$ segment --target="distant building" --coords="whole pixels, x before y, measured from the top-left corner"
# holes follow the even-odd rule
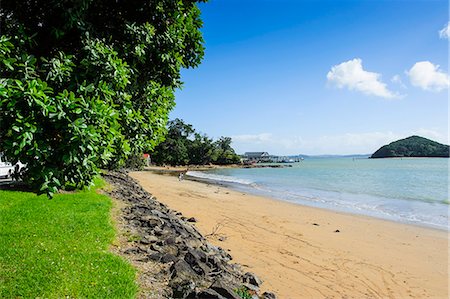
[[[245,152],[243,156],[244,160],[250,162],[270,162],[271,160],[269,153],[265,152]]]
[[[250,164],[255,163],[262,163],[260,162],[269,163],[292,163],[299,162],[303,161],[303,157],[299,156],[282,156],[270,155],[266,152],[246,152],[245,154],[241,156],[241,162]]]

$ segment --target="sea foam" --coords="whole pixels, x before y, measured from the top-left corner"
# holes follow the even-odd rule
[[[282,168],[278,169],[266,168],[245,169],[233,168],[216,169],[204,172],[196,171],[188,171],[189,176],[225,184],[240,191],[261,195],[305,205],[370,216],[402,222],[434,227],[449,230],[448,185],[449,181],[448,172],[448,160],[440,159],[419,159],[409,160],[392,159],[384,160],[374,159],[356,160],[341,158],[310,159],[298,164],[294,164],[292,168]]]
[[[186,175],[191,177],[209,180],[219,182],[234,183],[238,184],[251,186],[255,186],[255,183],[249,180],[239,178],[231,176],[225,175],[221,175],[208,172],[192,171],[187,171]]]

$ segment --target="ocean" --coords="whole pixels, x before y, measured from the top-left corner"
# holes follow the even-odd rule
[[[344,212],[364,215],[406,223],[449,230],[449,175],[449,160],[441,158],[366,159],[357,159],[349,157],[343,158],[309,158],[285,168],[228,168],[203,171],[188,171],[187,176],[199,178],[221,183],[240,191],[266,196],[299,204]]]

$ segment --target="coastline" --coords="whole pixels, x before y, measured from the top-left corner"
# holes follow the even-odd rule
[[[148,171],[129,173],[146,189],[171,208],[181,212],[188,217],[195,217],[198,221],[196,225],[200,232],[214,244],[228,250],[236,262],[243,265],[244,269],[258,273],[265,282],[261,288],[273,290],[282,298],[375,298],[379,297],[394,298],[447,298],[448,292],[448,234],[444,231],[388,221],[364,216],[347,214],[314,208],[235,191],[222,186],[187,180],[181,182],[174,176],[160,175]]]
[[[428,223],[413,222],[402,219],[396,219],[392,217],[383,216],[375,214],[363,213],[362,212],[350,209],[344,209],[341,207],[331,207],[325,204],[324,205],[305,203],[284,198],[276,194],[262,192],[252,189],[248,186],[242,186],[238,183],[234,182],[221,181],[217,181],[213,179],[191,176],[189,174],[183,179],[206,184],[216,185],[218,186],[242,193],[247,193],[255,196],[288,203],[305,207],[309,207],[315,209],[324,210],[333,213],[356,216],[367,217],[371,219],[374,219],[391,222],[397,224],[402,224],[446,232],[450,234],[450,227],[444,227]],[[161,175],[176,175],[172,173],[164,173],[160,172]],[[155,173],[159,173],[151,170],[149,170]]]

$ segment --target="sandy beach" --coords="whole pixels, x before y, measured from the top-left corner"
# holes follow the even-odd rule
[[[179,181],[175,176],[156,174],[149,171],[129,173],[148,191],[172,209],[182,212],[184,216],[197,218],[196,226],[212,243],[229,251],[235,262],[241,264],[245,270],[256,273],[264,282],[261,289],[275,292],[281,298],[448,298],[448,232],[372,218],[317,209],[240,192],[222,186],[187,180]]]

